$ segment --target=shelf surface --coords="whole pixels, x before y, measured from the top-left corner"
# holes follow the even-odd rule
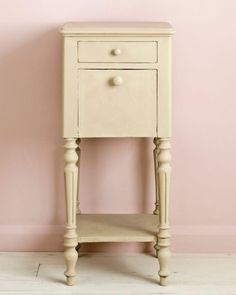
[[[101,242],[153,242],[157,241],[158,225],[158,216],[151,214],[77,214],[77,221],[78,243]]]

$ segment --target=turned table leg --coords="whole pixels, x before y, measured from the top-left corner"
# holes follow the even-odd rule
[[[76,141],[77,145],[76,151],[77,153],[78,159],[77,163],[78,161],[78,170],[77,185],[78,189],[77,190],[77,195],[76,208],[76,212],[77,214],[81,214],[80,204],[79,197],[79,180],[80,164],[79,166],[80,161],[80,157],[81,151],[79,145],[81,141],[81,140],[79,137]]]
[[[64,245],[65,249],[64,253],[66,265],[65,275],[67,279],[67,284],[72,286],[75,282],[75,278],[76,274],[75,269],[78,256],[76,249],[75,249],[78,243],[78,238],[76,228],[76,214],[77,192],[78,170],[77,164],[78,158],[76,151],[77,146],[75,138],[66,138],[64,147],[65,147],[64,159],[65,161],[64,173],[65,177],[65,185],[66,207],[66,225],[64,239]]]
[[[157,172],[158,166],[158,155],[159,151],[158,146],[158,138],[154,138],[153,142],[155,146],[154,151],[153,149],[154,162],[155,180],[155,208],[153,212],[154,215],[158,215],[159,214],[158,201],[158,189],[157,176],[158,170]],[[158,252],[159,248],[158,245],[158,241],[154,246],[154,248],[156,252],[156,256],[158,259]]]
[[[169,202],[170,180],[170,175],[171,171],[170,162],[171,158],[170,149],[170,143],[169,138],[158,138],[158,157],[157,180],[158,186],[159,208],[159,222],[158,245],[159,250],[158,253],[158,257],[160,268],[159,272],[160,280],[160,285],[167,285],[167,279],[170,273],[169,270],[170,250],[169,249],[170,242],[169,225]]]

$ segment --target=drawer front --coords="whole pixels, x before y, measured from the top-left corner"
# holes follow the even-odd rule
[[[157,70],[78,70],[78,82],[79,116],[78,121],[79,133],[79,137],[152,137],[156,136],[156,117],[157,111],[156,106]]]
[[[78,42],[78,61],[81,62],[138,62],[142,63],[157,62],[157,42],[95,42]]]

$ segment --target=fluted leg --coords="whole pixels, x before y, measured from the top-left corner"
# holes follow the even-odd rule
[[[154,215],[158,215],[159,214],[158,201],[158,189],[157,176],[158,170],[157,172],[158,166],[158,155],[159,151],[158,146],[158,138],[154,138],[153,142],[155,145],[155,149],[153,150],[154,162],[155,180],[155,208],[153,212]],[[158,252],[159,248],[158,245],[158,241],[154,246],[154,248],[156,252],[156,256],[158,259]]]
[[[156,194],[155,203],[155,208],[153,212],[153,214],[158,215],[158,188],[157,177],[158,161],[158,155],[159,151],[158,146],[158,138],[154,138],[153,143],[155,144],[155,148],[153,152],[154,160],[155,177],[155,196]]]
[[[158,158],[158,166],[157,170],[158,186],[159,208],[159,225],[160,227],[158,235],[158,249],[159,247],[158,255],[160,270],[159,269],[160,283],[162,285],[167,285],[167,279],[170,273],[169,270],[170,250],[169,249],[170,242],[169,225],[169,201],[170,179],[170,175],[171,171],[170,162],[171,158],[170,149],[170,143],[169,138],[158,138],[158,151],[159,149]]]
[[[77,252],[75,248],[77,246],[78,242],[76,227],[76,213],[77,191],[78,168],[77,166],[78,156],[76,152],[77,145],[75,138],[66,138],[64,148],[65,146],[65,152],[64,156],[65,164],[64,170],[65,180],[66,209],[66,226],[64,238],[64,243],[65,251],[64,251],[66,266],[65,275],[67,279],[67,284],[72,286],[75,282],[75,278],[76,274],[75,269],[78,256]]]
[[[79,145],[81,141],[79,138],[78,138],[76,142],[77,144],[77,148],[76,150],[78,158],[78,176],[77,180],[78,178],[77,183],[79,189],[79,180],[80,164],[79,166],[80,161],[80,157],[81,151]],[[81,214],[80,206],[79,195],[79,190],[78,188],[77,197],[76,212],[77,214]]]

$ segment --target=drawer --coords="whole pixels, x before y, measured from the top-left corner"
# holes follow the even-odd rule
[[[96,42],[90,41],[92,42],[78,42],[78,61],[81,62],[138,62],[142,63],[157,62],[157,42]]]
[[[78,102],[79,116],[78,121],[79,133],[79,137],[151,137],[156,136],[156,118],[157,110],[156,106],[157,70],[78,70]]]

